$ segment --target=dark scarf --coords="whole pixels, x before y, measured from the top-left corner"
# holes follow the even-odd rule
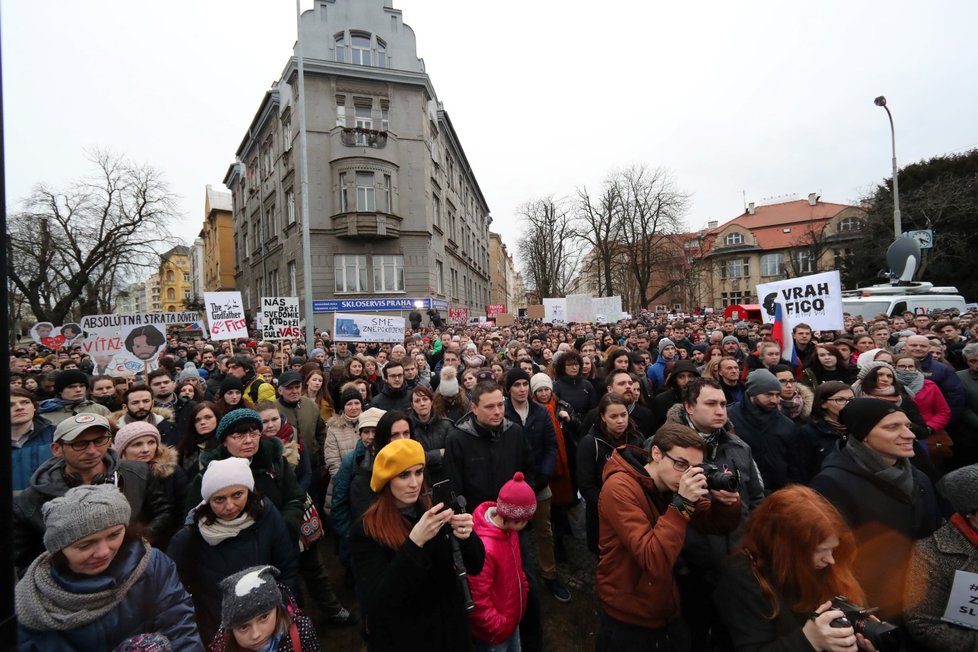
[[[913,497],[913,468],[908,459],[903,458],[899,459],[892,465],[887,464],[880,455],[870,448],[861,440],[851,436],[847,443],[846,449],[858,467],[879,479],[898,488],[901,492],[909,498]]]

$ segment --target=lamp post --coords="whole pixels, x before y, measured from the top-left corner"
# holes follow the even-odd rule
[[[895,146],[895,130],[892,115],[884,96],[879,96],[873,101],[878,106],[884,108],[888,116],[891,129],[892,155],[892,178],[894,207],[893,216],[895,237],[900,238],[902,234],[902,225],[899,201],[898,178],[898,171]]]

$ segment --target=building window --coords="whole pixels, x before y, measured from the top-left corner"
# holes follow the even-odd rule
[[[262,247],[260,222],[256,221],[253,226],[253,236],[252,251],[257,253],[261,251]]]
[[[850,217],[846,217],[839,221],[838,230],[839,233],[857,231],[862,228],[862,223],[858,218]]]
[[[366,256],[360,255],[334,255],[335,292],[367,292],[367,275]]]
[[[189,289],[185,289],[183,298],[185,301],[190,299],[191,294],[191,290]]]
[[[337,62],[346,62],[346,56],[345,39],[344,34],[341,33],[335,36],[335,58]]]
[[[297,296],[296,264],[295,261],[289,261],[287,267],[289,279],[289,296],[293,297]]]
[[[167,301],[171,301],[175,300],[175,290],[172,288],[168,288],[167,293]]]
[[[348,198],[347,177],[347,172],[342,172],[338,174],[339,194],[339,206],[340,212],[346,212],[350,210]]]
[[[452,299],[457,301],[458,297],[458,269],[451,269],[452,295]]]
[[[393,213],[391,187],[391,175],[385,174],[383,176],[383,184],[381,190],[381,199],[382,211],[388,213]]]
[[[774,253],[772,254],[766,254],[761,257],[761,276],[778,276],[784,274],[784,258],[782,253]]]
[[[371,108],[367,106],[360,105],[355,107],[355,126],[359,129],[372,130],[373,126]],[[368,133],[356,133],[356,145],[366,146],[369,142]]]
[[[296,221],[295,193],[293,189],[289,189],[286,193],[287,213],[287,225],[293,225]]]
[[[404,292],[404,284],[403,256],[399,255],[391,255],[387,256],[373,256],[374,270],[374,292]]]
[[[387,132],[389,129],[389,108],[387,102],[381,102],[381,131]]]
[[[185,283],[189,282],[190,280],[190,275],[188,272],[184,272],[183,275],[183,279]]]
[[[810,251],[806,250],[799,250],[792,253],[792,258],[794,266],[794,272],[797,274],[804,274],[813,273],[815,268],[815,261]]]
[[[840,269],[847,263],[847,259],[852,255],[852,248],[845,248],[843,249],[835,249],[833,252],[833,261],[835,269]]]
[[[436,293],[440,295],[444,293],[444,280],[443,276],[444,268],[442,261],[436,261],[435,265],[436,267]]]
[[[171,283],[175,281],[175,276],[172,270],[171,270],[167,272],[166,277],[167,282]]]
[[[441,228],[441,204],[440,200],[437,196],[433,196],[433,222],[435,226]]]
[[[376,65],[379,67],[387,67],[386,43],[380,39],[377,39],[377,61]]]
[[[738,232],[727,234],[724,239],[724,245],[729,246],[743,244],[744,240],[744,235]]]
[[[374,179],[374,174],[371,172],[356,172],[357,211],[364,212],[372,212],[376,210]]]
[[[290,118],[288,118],[283,121],[283,151],[288,151],[292,148],[293,134],[292,127]]]
[[[721,278],[742,278],[750,276],[749,265],[749,258],[738,258],[726,262],[721,268]]]
[[[360,34],[351,34],[351,61],[354,65],[371,66],[371,37]]]

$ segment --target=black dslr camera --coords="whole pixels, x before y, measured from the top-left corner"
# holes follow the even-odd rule
[[[853,627],[855,633],[861,634],[880,652],[896,652],[901,649],[902,639],[902,633],[897,627],[884,621],[880,621],[869,618],[876,609],[868,609],[850,603],[845,596],[835,596],[832,601],[832,608],[843,612],[844,616],[831,621],[831,626],[836,628]]]
[[[739,489],[739,474],[732,472],[725,467],[722,469],[713,464],[705,463],[694,465],[702,469],[707,482],[707,488],[711,490],[723,490],[735,492]]]

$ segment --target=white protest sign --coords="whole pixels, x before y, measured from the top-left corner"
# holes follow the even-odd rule
[[[568,322],[574,322],[578,323],[593,320],[595,311],[593,307],[591,294],[571,294],[566,297],[566,318]]]
[[[758,298],[762,306],[762,313],[765,323],[773,323],[776,304],[780,303],[786,324],[790,328],[799,323],[806,323],[815,330],[835,330],[844,328],[843,319],[842,292],[839,271],[833,271],[757,285],[756,290]]]
[[[978,573],[956,570],[953,583],[942,620],[964,626],[973,629],[978,629]]]
[[[224,340],[248,337],[247,322],[244,312],[243,304],[240,292],[204,292],[204,300],[206,307],[210,338],[216,340]]]
[[[392,317],[380,315],[343,313],[334,313],[334,341],[363,342],[380,342],[403,343],[405,336],[405,319],[401,317]]]
[[[259,319],[261,335],[261,340],[290,339],[301,338],[299,308],[299,297],[261,297]]]
[[[567,323],[566,312],[566,298],[544,298],[542,301],[544,308],[544,322],[563,325]]]
[[[592,298],[592,306],[597,320],[598,315],[603,316],[605,321],[610,322],[616,322],[622,318],[621,301],[621,296],[611,296],[609,297],[598,297]]]

